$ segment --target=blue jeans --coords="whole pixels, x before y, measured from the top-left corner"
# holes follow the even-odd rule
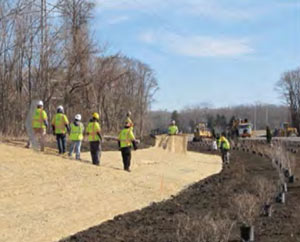
[[[66,135],[64,134],[56,134],[57,144],[59,152],[59,154],[61,154],[65,153],[66,147]]]
[[[71,144],[69,152],[69,156],[72,156],[73,151],[74,151],[76,155],[76,159],[80,159],[80,153],[81,145],[81,141],[72,141]]]

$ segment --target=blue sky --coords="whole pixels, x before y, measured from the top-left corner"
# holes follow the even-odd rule
[[[187,106],[193,106],[208,103],[215,107],[222,107],[243,104],[266,103],[279,104],[283,102],[273,87],[283,72],[300,66],[300,0],[174,0],[96,0],[95,18],[92,25],[95,39],[99,44],[107,43],[109,53],[121,52],[129,57],[136,58],[150,65],[155,72],[160,88],[155,97],[157,101],[152,105],[153,110],[163,109],[174,110],[179,110]]]

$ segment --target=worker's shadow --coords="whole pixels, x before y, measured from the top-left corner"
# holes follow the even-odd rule
[[[163,149],[167,149],[168,144],[170,136],[168,135],[167,135],[161,139],[159,143],[159,147],[162,147]]]

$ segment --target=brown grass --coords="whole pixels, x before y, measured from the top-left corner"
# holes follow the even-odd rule
[[[253,195],[249,193],[245,192],[241,194],[239,194],[233,198],[233,207],[234,205],[237,212],[238,221],[246,225],[253,225],[255,218],[259,213],[259,198],[254,195]]]

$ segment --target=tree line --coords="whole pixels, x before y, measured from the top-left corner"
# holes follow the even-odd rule
[[[153,70],[148,65],[138,60],[130,58],[121,54],[107,55],[104,47],[94,43],[90,29],[93,10],[95,6],[94,1],[88,0],[0,0],[0,133],[5,134],[18,135],[24,133],[26,115],[32,102],[36,100],[43,100],[45,108],[50,117],[55,113],[57,105],[63,105],[68,116],[71,117],[80,112],[86,122],[90,117],[92,112],[100,112],[102,126],[106,132],[111,133],[116,132],[123,124],[127,111],[131,110],[136,126],[136,132],[141,136],[145,131],[146,125],[145,120],[155,93],[159,87]]]
[[[291,122],[291,120],[288,106],[278,105],[260,104],[258,103],[254,105],[245,105],[223,108],[214,108],[207,105],[203,105],[191,107],[187,107],[179,111],[174,110],[173,112],[165,111],[154,111],[150,113],[151,129],[156,129],[165,130],[172,119],[175,119],[178,126],[181,131],[186,133],[193,132],[195,127],[199,122],[203,122],[207,123],[208,127],[212,129],[215,129],[220,132],[226,130],[226,128],[231,126],[233,119],[246,119],[253,124],[255,129],[260,130],[265,129],[267,125],[272,129],[279,128],[282,122]]]

